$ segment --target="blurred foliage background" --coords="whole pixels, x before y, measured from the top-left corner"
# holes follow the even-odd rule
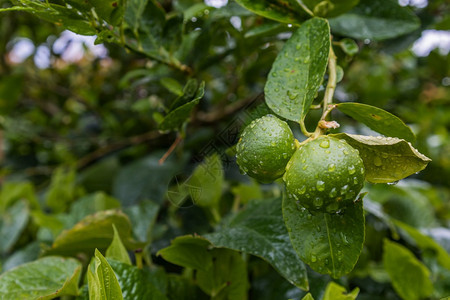
[[[149,260],[171,272],[180,272],[179,268],[156,256],[156,252],[178,235],[210,232],[220,217],[250,200],[272,198],[280,195],[279,184],[258,185],[239,173],[232,150],[241,127],[257,117],[267,113],[262,92],[270,67],[292,29],[290,25],[281,25],[258,16],[230,1],[221,7],[213,7],[197,0],[159,0],[161,5],[174,22],[183,22],[182,33],[164,32],[168,49],[173,49],[183,65],[163,63],[101,37],[103,44],[93,46],[94,39],[83,38],[23,12],[3,12],[0,16],[0,165],[0,210],[3,220],[0,224],[0,270],[4,271],[25,262],[36,259],[45,245],[51,245],[57,235],[86,215],[109,208],[121,207],[130,215],[135,237],[140,241],[152,241],[146,250]],[[345,74],[336,91],[336,101],[355,101],[380,107],[398,116],[412,127],[417,137],[415,147],[433,160],[425,170],[394,185],[367,185],[366,241],[362,255],[354,271],[339,283],[351,288],[357,286],[361,289],[360,299],[397,299],[381,262],[382,238],[395,235],[429,266],[435,285],[434,299],[450,294],[450,271],[436,264],[436,259],[404,234],[393,230],[389,219],[398,220],[421,231],[450,252],[450,50],[435,48],[427,56],[418,56],[410,48],[425,30],[449,30],[449,3],[444,0],[434,0],[421,7],[411,6],[422,22],[419,30],[401,37],[385,41],[358,40],[359,53],[351,57],[336,47],[338,62]],[[192,196],[176,193],[177,183],[187,179],[203,158],[219,152],[225,179],[218,185],[220,204],[217,212],[193,204]],[[303,292],[290,284],[261,259],[251,256],[249,266],[251,299],[299,298]],[[180,94],[190,77],[205,82],[205,94],[182,133],[158,131],[158,124]],[[373,134],[369,129],[334,111],[333,116],[341,125],[341,130],[352,133]],[[313,293],[320,295],[330,278],[310,271],[310,283]],[[320,116],[318,111],[307,118],[307,127],[312,129]],[[164,163],[159,162],[171,145],[176,147]],[[17,208],[20,199],[27,199],[27,208]],[[10,1],[0,1],[0,7],[11,7]],[[23,214],[18,222],[13,207]],[[8,216],[16,219],[12,224],[5,221]],[[144,213],[155,211],[153,220]],[[304,139],[299,131],[296,138]]]

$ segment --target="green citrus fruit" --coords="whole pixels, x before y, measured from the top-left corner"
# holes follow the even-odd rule
[[[241,171],[256,179],[261,182],[266,183],[271,182],[280,177],[284,174],[287,163],[295,151],[295,140],[291,130],[287,123],[272,115],[267,115],[253,121],[245,128],[237,145],[237,162],[240,167]]]
[[[334,213],[353,202],[356,198],[363,186],[365,172],[363,162],[359,155],[358,151],[349,145],[346,141],[326,136],[321,136],[302,146],[297,150],[288,163],[286,168],[286,172],[283,178],[285,182],[288,196],[296,201],[311,212],[323,212]]]

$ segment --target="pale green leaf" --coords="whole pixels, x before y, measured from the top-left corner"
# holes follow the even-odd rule
[[[433,290],[433,286],[430,277],[430,272],[423,263],[418,260],[407,248],[397,243],[384,239],[383,256],[383,264],[390,277],[395,290],[402,299],[409,300],[417,300],[426,298],[432,294]]]
[[[127,251],[121,240],[120,236],[114,224],[113,223],[114,236],[112,241],[109,247],[107,248],[106,253],[106,257],[109,258],[131,265],[131,261]]]
[[[390,137],[354,135],[352,134],[341,133],[329,135],[337,138],[346,140],[351,146],[358,150],[364,163],[365,171],[365,179],[370,182],[375,183],[388,183],[397,181],[411,175],[424,169],[431,160],[427,157],[419,152],[408,142],[404,140]]]
[[[29,208],[25,200],[17,201],[13,206],[10,206],[4,213],[0,214],[0,254],[6,253],[12,250],[13,247],[20,238],[28,223],[30,213]]]
[[[293,199],[284,196],[283,201],[283,216],[293,246],[300,258],[314,270],[323,274],[329,274],[334,278],[338,278],[350,272],[354,267],[362,250],[365,235],[364,228],[364,216],[362,199],[349,206],[344,210],[337,214],[319,213],[313,215],[303,208]]]
[[[0,277],[0,299],[19,299],[23,300],[34,299],[41,299],[39,300],[51,299],[66,295],[76,296],[78,293],[78,284],[81,274],[82,267],[80,262],[74,259],[48,256],[32,262],[21,265],[4,273]]]
[[[305,22],[291,37],[286,43],[273,64],[264,89],[266,103],[274,112],[280,116],[293,121],[300,121],[306,116],[318,90],[324,76],[329,56],[330,42],[330,34],[328,22],[326,20],[318,18],[314,18]]]
[[[370,105],[358,103],[341,103],[336,106],[340,111],[350,116],[354,119],[366,125],[373,130],[386,136],[404,139],[411,142],[415,140],[415,136],[411,130],[401,119],[382,109]]]
[[[359,293],[359,288],[355,288],[352,292],[348,293],[347,292],[345,288],[334,282],[330,282],[326,288],[324,296],[322,300],[355,300]]]
[[[103,255],[95,248],[95,256],[93,260],[89,266],[87,271],[88,275],[89,299],[94,300],[122,300],[123,298],[121,288],[118,281],[113,269]]]

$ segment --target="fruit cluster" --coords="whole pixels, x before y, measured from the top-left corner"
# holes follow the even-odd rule
[[[263,183],[269,183],[283,176],[288,197],[296,201],[311,212],[322,212],[333,213],[337,212],[349,204],[353,203],[363,186],[365,172],[363,162],[357,150],[350,146],[346,141],[323,135],[308,140],[301,144],[297,143],[290,128],[287,123],[272,115],[267,115],[253,121],[245,128],[237,145],[237,162],[243,172]]]

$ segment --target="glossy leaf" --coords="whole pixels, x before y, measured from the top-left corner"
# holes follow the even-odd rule
[[[322,81],[326,68],[329,55],[330,43],[330,35],[328,21],[318,18],[314,18],[305,22],[291,37],[286,43],[273,64],[264,89],[266,103],[275,113],[287,119],[298,122],[306,116]]]
[[[167,115],[162,121],[159,126],[159,130],[173,130],[178,128],[182,126],[184,122],[188,119],[193,109],[200,101],[204,94],[204,90],[205,84],[203,82],[198,89],[193,99],[187,103],[180,106],[176,108]]]
[[[13,206],[11,206],[2,214],[0,214],[0,254],[3,254],[9,252],[17,242],[28,223],[29,217],[30,212],[28,206],[24,200],[16,202]]]
[[[339,45],[341,48],[347,55],[352,56],[358,53],[359,52],[359,48],[357,43],[353,40],[348,38],[345,38],[339,41]]]
[[[326,288],[324,296],[322,300],[355,300],[357,297],[359,293],[359,288],[355,288],[352,292],[348,293],[347,293],[345,288],[334,282],[330,282]]]
[[[182,93],[181,95],[174,100],[171,104],[169,108],[169,112],[174,110],[179,107],[189,102],[194,98],[197,91],[199,87],[198,82],[196,79],[189,79],[183,88]]]
[[[224,182],[224,173],[221,159],[218,154],[214,154],[211,156],[206,158],[204,162],[197,167],[188,181],[187,186],[192,199],[196,205],[203,207],[216,207],[222,195],[222,190]]]
[[[212,266],[212,257],[210,252],[208,249],[210,242],[203,237],[186,235],[187,236],[180,236],[174,239],[169,247],[160,250],[157,254],[161,256],[166,260],[174,264],[193,269],[206,271]]]
[[[78,293],[78,284],[81,274],[82,267],[80,262],[74,259],[49,256],[17,267],[0,275],[0,299],[51,299],[66,295],[76,296]]]
[[[89,290],[89,299],[102,300],[122,300],[123,298],[121,288],[118,281],[113,269],[103,255],[96,249],[94,258],[90,265],[88,266],[87,275]]]
[[[319,0],[301,0],[309,9],[309,10],[313,12],[315,16],[327,18],[334,17],[339,15],[348,11],[358,4],[359,0],[325,0],[327,1]]]
[[[159,290],[157,286],[154,285],[154,278],[157,274],[153,274],[146,270],[143,270],[131,265],[117,261],[107,259],[115,273],[122,292],[123,298],[127,300],[139,300],[143,299],[147,300],[165,300],[168,298],[164,295],[164,291]]]
[[[400,119],[394,115],[382,109],[370,105],[358,103],[341,103],[336,106],[340,111],[348,115],[354,119],[366,125],[373,130],[387,136],[400,138],[411,142],[415,140],[414,134],[408,126]]]
[[[425,251],[430,249],[432,253],[436,253],[436,257],[438,262],[444,267],[450,271],[450,254],[440,245],[436,242],[430,237],[424,234],[417,229],[399,221],[394,220],[394,224],[399,227],[411,238],[413,239],[418,247]]]
[[[306,271],[306,267],[300,259],[290,243],[288,232],[282,218],[281,207],[281,199],[275,199],[250,202],[245,210],[241,212],[223,225],[217,232],[205,235],[205,237],[216,247],[223,247],[243,252],[257,256],[263,259],[269,263],[284,277],[291,283],[304,290],[308,290],[308,281]]]
[[[127,246],[131,248],[139,246],[135,244],[131,239],[131,225],[127,216],[120,211],[110,210],[88,216],[75,225],[74,227],[61,233],[55,240],[51,248],[46,253],[56,253],[64,255],[73,255],[80,252],[91,253],[95,248],[106,249],[110,244],[113,238],[114,233],[112,227],[113,223],[115,225],[122,239]]]
[[[276,0],[272,1],[264,0],[236,0],[237,4],[238,3],[247,9],[257,14],[262,16],[279,22],[295,24],[300,24],[309,17],[309,16],[297,1],[293,0]]]
[[[365,179],[370,182],[375,183],[388,183],[400,180],[424,169],[431,160],[427,157],[419,152],[408,142],[399,138],[366,136],[341,133],[330,135],[337,138],[346,140],[350,145],[358,150],[364,163],[365,171]]]
[[[309,293],[305,295],[302,299],[303,300],[314,300],[313,295],[312,297],[311,293]]]
[[[120,236],[114,224],[113,225],[114,235],[111,243],[107,249],[106,252],[106,257],[109,258],[113,259],[126,264],[131,265],[131,261],[127,251],[121,240]]]
[[[313,215],[303,208],[298,205],[295,200],[284,196],[283,201],[283,216],[292,244],[302,261],[306,263],[314,270],[322,274],[329,274],[334,278],[338,278],[350,272],[354,267],[362,250],[364,239],[364,214],[362,201],[358,201],[353,205],[348,207],[339,214],[318,213]]]
[[[141,242],[149,242],[151,239],[151,232],[159,211],[159,205],[151,201],[145,200],[147,201],[141,201],[139,204],[128,207],[124,209],[125,215],[126,213],[132,223],[132,227],[134,238]]]
[[[246,300],[248,296],[247,291],[249,287],[247,275],[247,269],[246,264],[239,253],[237,252],[226,249],[213,249],[211,253],[213,260],[212,266],[206,270],[198,270],[196,277],[198,285],[202,290],[213,298],[222,299],[239,299]]]
[[[400,6],[396,0],[361,0],[359,4],[351,11],[336,18],[330,20],[332,31],[344,36],[360,39],[369,39],[380,40],[392,38],[408,33],[415,30],[420,26],[420,22],[417,16],[408,8]]]
[[[426,298],[432,294],[433,290],[433,286],[430,277],[430,272],[423,263],[416,258],[413,253],[403,246],[397,243],[385,239],[383,249],[383,264],[390,277],[395,290],[402,299],[409,300],[417,300]]]
[[[169,77],[165,77],[160,80],[161,85],[164,86],[167,90],[176,95],[179,96],[183,95],[183,89],[182,87],[177,80],[174,79]]]

